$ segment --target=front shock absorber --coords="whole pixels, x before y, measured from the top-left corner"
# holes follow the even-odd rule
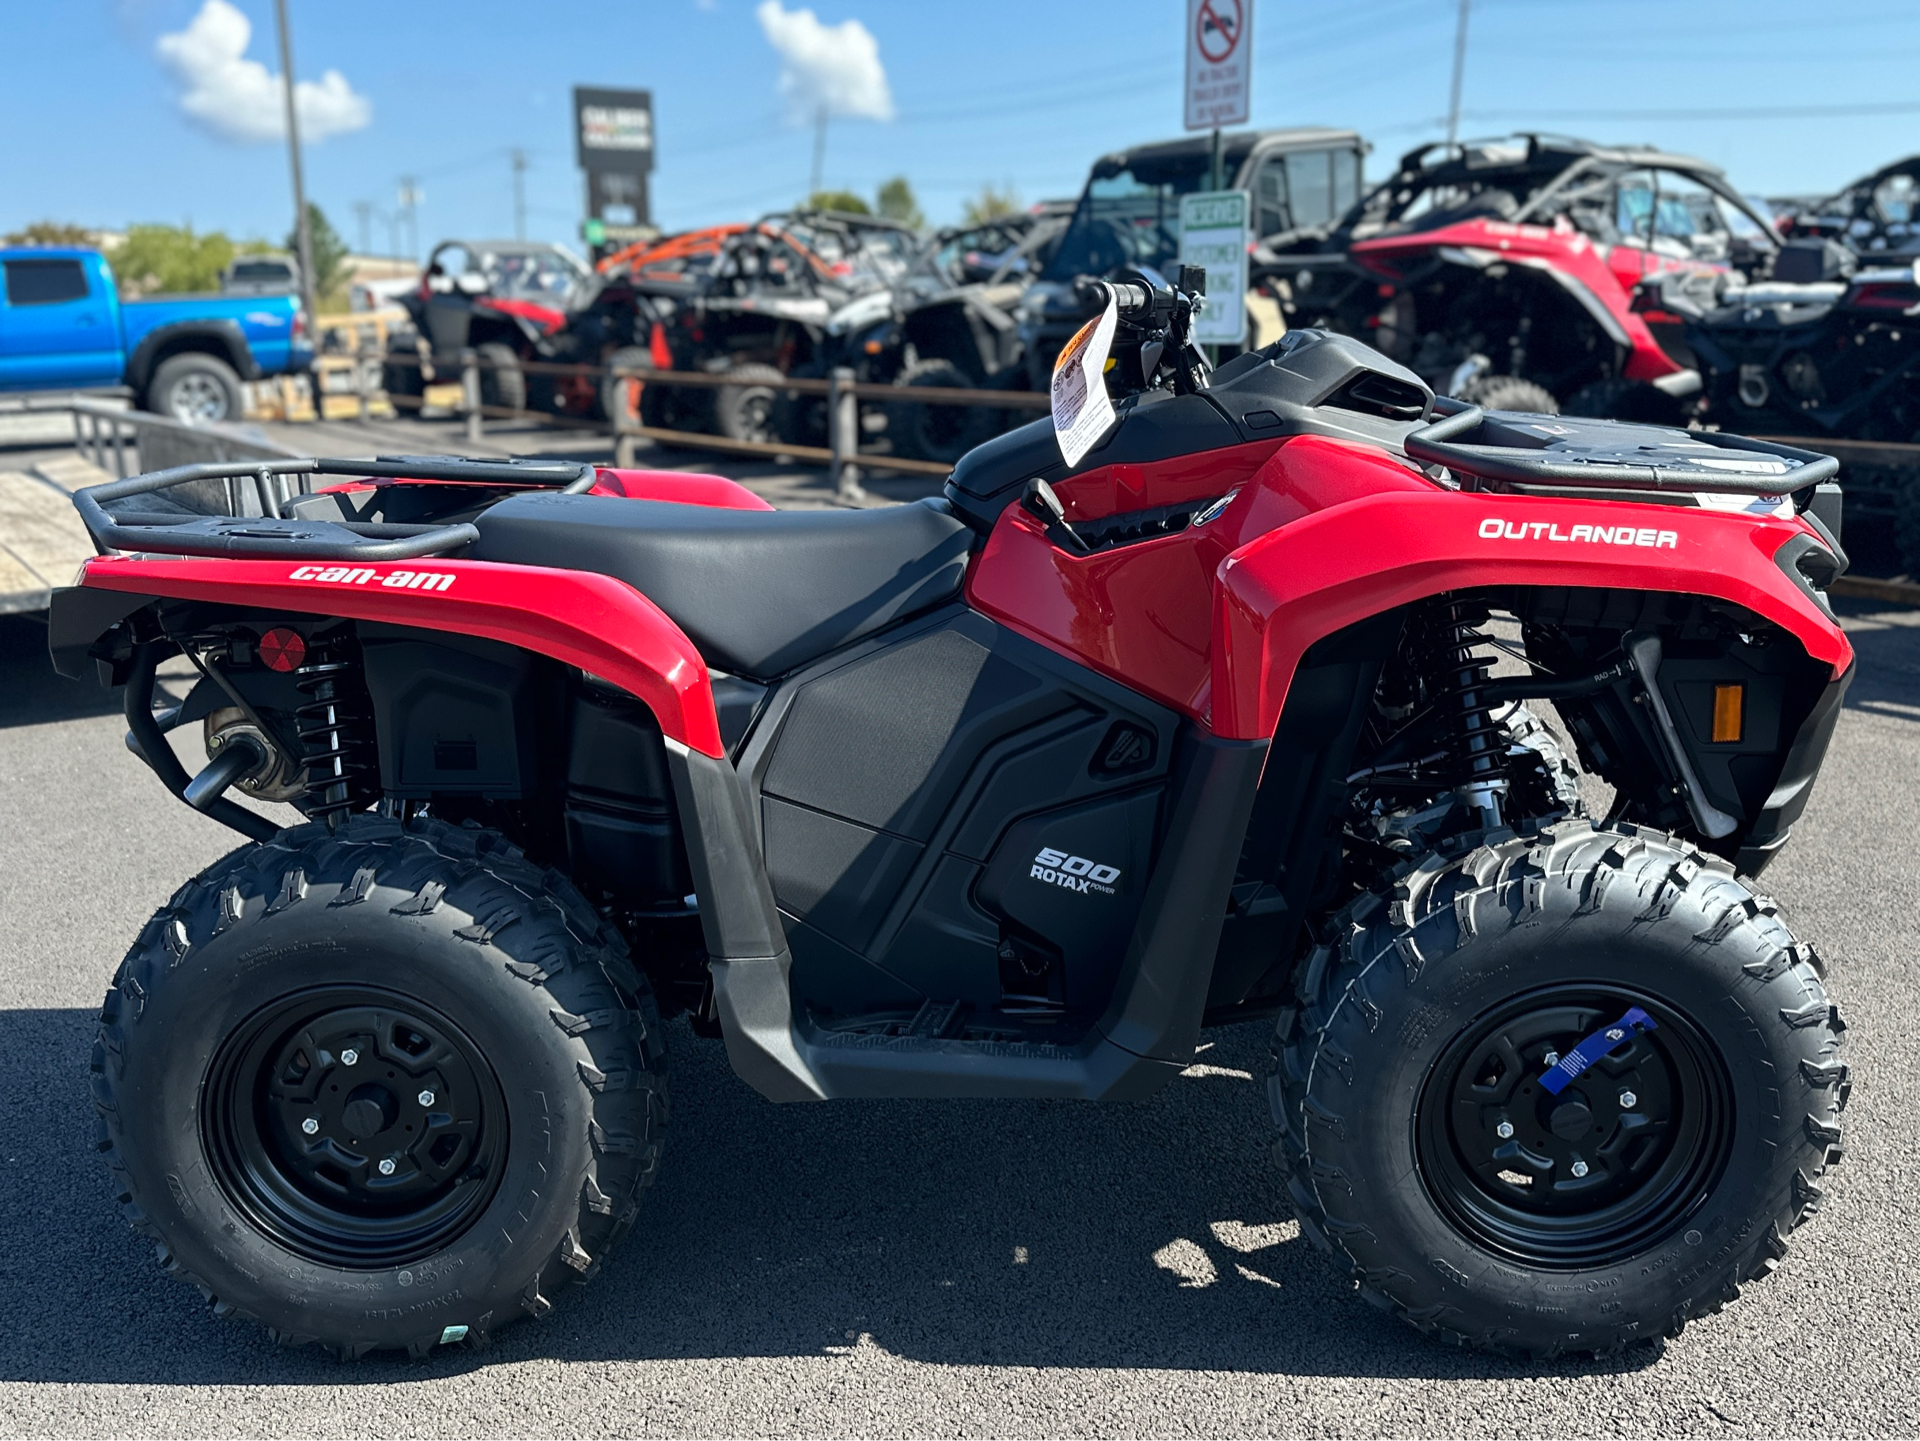
[[[1479,628],[1486,620],[1486,608],[1450,596],[1441,601],[1435,627],[1434,667],[1428,678],[1431,701],[1450,719],[1453,736],[1453,768],[1458,780],[1455,791],[1477,814],[1480,827],[1490,829],[1502,824],[1502,802],[1507,789],[1507,743],[1482,692],[1488,680],[1491,661],[1481,652],[1491,643]]]
[[[297,730],[306,775],[303,808],[308,815],[336,827],[345,816],[366,806],[373,798],[377,763],[371,706],[356,646],[349,637],[315,638],[295,676],[296,687],[309,699],[295,710]]]

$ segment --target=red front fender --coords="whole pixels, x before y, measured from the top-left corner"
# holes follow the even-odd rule
[[[1668,505],[1404,490],[1377,494],[1331,507],[1270,532],[1235,550],[1219,567],[1212,646],[1212,728],[1223,737],[1254,739],[1273,735],[1300,658],[1315,641],[1367,617],[1440,592],[1496,586],[1569,587],[1690,594],[1732,601],[1783,627],[1838,676],[1853,660],[1844,631],[1773,559],[1784,543],[1808,531],[1803,522]],[[1295,461],[1323,442],[1302,440],[1287,448]]]

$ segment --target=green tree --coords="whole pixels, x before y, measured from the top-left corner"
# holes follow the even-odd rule
[[[4,243],[11,246],[60,247],[85,247],[95,244],[94,233],[81,226],[62,222],[39,221],[31,223],[22,229],[5,235]]]
[[[1010,186],[1002,191],[989,183],[983,186],[978,195],[963,203],[963,223],[973,225],[1019,213],[1021,206],[1017,192]]]
[[[235,254],[233,243],[220,231],[197,235],[191,228],[157,224],[135,224],[129,227],[126,241],[114,255],[113,264],[122,288],[132,294],[193,292],[217,289],[223,271]]]
[[[925,226],[925,219],[909,182],[905,176],[897,176],[882,183],[877,194],[878,215],[918,229]]]
[[[307,208],[313,269],[312,288],[316,306],[323,311],[346,309],[347,259],[351,251],[316,203],[308,202]],[[289,253],[298,254],[297,230],[288,236],[286,247]]]
[[[815,191],[808,199],[807,208],[819,210],[829,210],[861,215],[872,214],[871,208],[862,197],[850,191],[838,190]]]

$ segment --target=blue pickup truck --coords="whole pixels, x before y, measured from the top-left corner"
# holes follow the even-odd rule
[[[313,353],[299,299],[289,295],[198,295],[122,301],[106,258],[94,250],[58,248],[0,248],[0,391],[69,390],[125,385],[131,387],[143,408],[195,424],[239,418],[242,411],[241,381],[307,369]]]

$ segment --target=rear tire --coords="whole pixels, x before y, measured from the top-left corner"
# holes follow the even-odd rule
[[[174,355],[158,365],[145,393],[144,409],[189,424],[199,425],[238,420],[243,412],[240,378],[233,368],[220,358],[200,351]]]
[[[417,398],[423,395],[426,386],[423,347],[418,337],[402,336],[391,340],[382,368],[382,386],[389,397],[406,397]],[[417,413],[417,407],[400,407],[403,414]]]
[[[996,412],[986,407],[902,401],[889,402],[887,432],[897,453],[906,457],[951,464],[994,433]],[[915,361],[903,370],[894,384],[905,389],[919,386],[967,389],[977,388],[976,382],[951,360],[930,358]]]
[[[744,364],[727,371],[727,384],[716,389],[714,403],[714,414],[717,433],[732,440],[767,444],[780,440],[775,427],[775,414],[785,377],[776,367],[764,364]]]
[[[629,376],[619,376],[609,373],[601,381],[601,405],[606,418],[619,429],[647,425],[645,398],[649,387],[646,381]],[[646,371],[654,369],[650,351],[644,345],[618,348],[607,357],[605,365],[609,372],[616,370]]]
[[[1297,1006],[1281,1015],[1269,1088],[1301,1230],[1357,1282],[1364,1297],[1449,1342],[1536,1356],[1608,1351],[1679,1332],[1688,1320],[1717,1311],[1785,1254],[1785,1236],[1820,1204],[1820,1176],[1840,1158],[1840,1114],[1849,1094],[1837,1013],[1828,1001],[1812,950],[1796,943],[1772,903],[1735,878],[1726,864],[1654,831],[1565,820],[1525,839],[1503,831],[1434,851],[1343,911],[1302,973]],[[1542,1084],[1550,1055],[1622,1018],[1627,1004],[1643,1005],[1658,1028],[1620,1043],[1553,1098]]]
[[[1560,406],[1551,393],[1538,384],[1511,375],[1490,374],[1477,377],[1462,387],[1458,398],[1487,409],[1552,415],[1560,413]]]
[[[528,390],[527,377],[513,348],[503,343],[493,342],[475,346],[474,351],[479,367],[480,400],[483,406],[521,411],[528,409]]]
[[[666,1112],[665,1055],[656,1006],[616,935],[559,873],[540,871],[493,831],[359,816],[334,833],[313,823],[233,852],[182,889],[144,928],[105,999],[92,1069],[99,1138],[127,1221],[155,1243],[164,1268],[201,1288],[218,1312],[261,1320],[281,1342],[317,1341],[344,1356],[484,1339],[522,1315],[543,1315],[560,1289],[591,1276],[632,1221],[657,1167]]]
[[[1590,384],[1575,392],[1561,412],[1571,416],[1614,419],[1638,423],[1678,427],[1685,426],[1685,417],[1682,402],[1649,384],[1619,377]]]

